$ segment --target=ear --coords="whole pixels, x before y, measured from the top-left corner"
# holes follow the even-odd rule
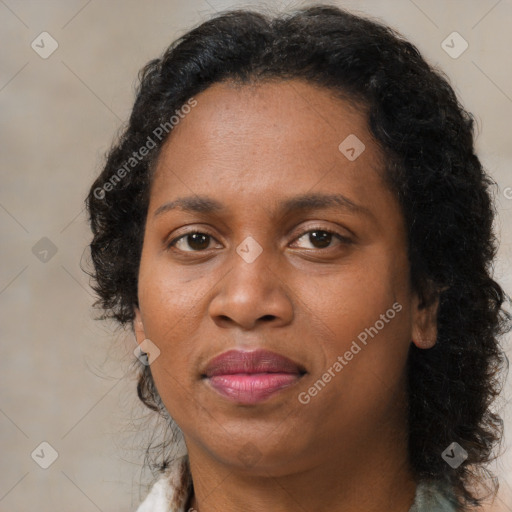
[[[418,348],[423,349],[431,348],[436,344],[437,338],[437,315],[439,303],[439,295],[435,298],[426,303],[416,295],[413,301],[413,307],[412,316],[413,320],[412,335],[412,341]]]
[[[140,345],[146,338],[146,336],[143,323],[141,314],[139,308],[135,307],[134,309],[135,313],[135,317],[133,321],[133,328],[136,338],[137,343]]]

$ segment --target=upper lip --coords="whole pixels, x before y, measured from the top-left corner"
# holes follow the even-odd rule
[[[243,351],[233,349],[225,352],[214,358],[209,361],[203,374],[203,377],[211,377],[219,375],[239,374],[274,373],[304,374],[305,370],[301,365],[282,355],[268,350],[260,349],[249,351]]]

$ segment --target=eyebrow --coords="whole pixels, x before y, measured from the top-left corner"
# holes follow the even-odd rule
[[[278,204],[279,210],[286,213],[291,213],[297,211],[319,209],[324,209],[336,207],[353,213],[357,213],[372,217],[374,217],[370,210],[363,206],[357,204],[342,194],[331,194],[309,193],[285,199]],[[162,205],[155,211],[154,216],[155,217],[172,210],[179,209],[186,211],[200,213],[214,213],[225,209],[225,206],[220,202],[208,196],[199,196],[195,196],[181,197]]]

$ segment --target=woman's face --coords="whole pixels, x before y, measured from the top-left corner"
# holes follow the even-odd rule
[[[425,348],[435,340],[435,325],[411,289],[404,221],[396,198],[383,181],[384,164],[376,144],[371,138],[362,112],[322,89],[297,80],[238,87],[217,83],[196,97],[197,105],[174,129],[161,152],[151,190],[139,277],[139,307],[136,311],[135,327],[138,343],[147,338],[161,351],[151,364],[151,372],[167,410],[182,429],[190,453],[201,454],[227,465],[278,475],[315,465],[342,454],[354,461],[363,450],[380,450],[387,431],[403,432],[406,427],[403,403],[406,359],[411,340]],[[228,351],[233,351],[221,362],[211,360]]]

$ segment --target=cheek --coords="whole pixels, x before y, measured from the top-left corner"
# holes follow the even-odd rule
[[[156,344],[161,353],[151,366],[151,371],[160,394],[168,409],[172,410],[171,402],[184,400],[184,389],[192,378],[190,362],[194,360],[194,344],[190,342],[197,331],[200,323],[198,310],[200,306],[203,287],[199,282],[182,283],[182,276],[170,274],[169,266],[159,265],[158,260],[146,265],[143,258],[141,262],[141,270],[139,274],[139,304],[142,314],[146,337]]]
[[[325,362],[321,368],[316,368],[312,380],[320,379],[330,367],[336,378],[325,376],[331,383],[322,392],[326,401],[338,404],[343,395],[343,402],[347,403],[347,394],[357,400],[368,395],[374,396],[385,390],[399,385],[406,362],[412,327],[407,265],[405,257],[388,258],[383,254],[366,259],[361,258],[358,265],[351,266],[330,279],[312,280],[315,284],[304,289],[302,299],[308,306],[318,324],[324,328],[324,335],[319,337]]]
[[[194,324],[189,320],[197,314],[197,308],[208,286],[205,279],[186,280],[182,271],[176,266],[170,265],[168,258],[165,253],[161,254],[149,244],[147,251],[143,251],[138,281],[138,289],[139,303],[143,316],[147,337],[153,337],[166,345],[173,340],[179,339],[178,335],[186,327],[191,328]]]
[[[392,338],[400,332],[405,333],[410,326],[407,310],[410,301],[406,258],[395,255],[389,258],[383,253],[363,256],[355,263],[340,268],[337,273],[319,278],[308,278],[308,285],[302,288],[301,300],[330,331],[330,346],[336,351],[341,351],[362,333],[376,324],[379,331],[389,333]],[[399,304],[392,309],[394,303]],[[401,309],[400,314],[395,309]]]
[[[160,351],[158,358],[151,365],[151,373],[158,392],[167,410],[181,428],[185,419],[196,414],[190,409],[193,404],[191,397],[191,391],[193,384],[193,367],[191,363],[195,359],[194,344],[190,342],[191,338],[196,329],[194,322],[194,304],[191,298],[191,294],[185,295],[161,282],[149,288],[140,304],[143,313],[146,336],[157,345]]]

